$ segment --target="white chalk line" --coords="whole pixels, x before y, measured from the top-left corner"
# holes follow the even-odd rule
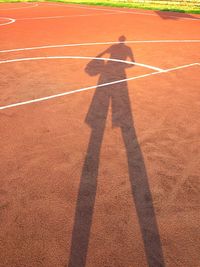
[[[11,108],[39,102],[48,100],[64,96],[81,92],[91,90],[97,88],[103,87],[120,83],[138,79],[154,75],[162,73],[165,73],[179,69],[185,68],[196,65],[200,65],[200,63],[191,63],[191,64],[180,66],[173,68],[165,69],[167,70],[158,71],[146,74],[133,77],[115,81],[98,85],[92,86],[87,87],[70,91],[52,95],[44,97],[26,101],[15,103],[0,107],[0,110],[3,110]],[[126,62],[129,64],[133,64],[133,62]],[[140,63],[134,63],[135,65],[137,64],[138,65]]]
[[[117,44],[120,42],[118,41],[109,41],[107,42],[97,42],[79,43],[69,44],[53,45],[49,45],[39,46],[24,48],[9,49],[5,50],[1,50],[0,53],[5,53],[21,51],[36,50],[54,48],[72,47],[85,46],[104,45],[110,45]],[[129,40],[131,41],[126,41],[125,44],[130,44],[153,43],[200,43],[200,40]]]
[[[0,9],[0,11],[8,10],[12,10],[19,9],[31,8],[39,6],[39,4],[38,3],[34,3],[32,6],[31,3],[26,3],[25,1],[25,4],[30,5],[25,7],[11,8],[6,8]]]
[[[126,11],[114,9],[111,6],[109,9],[101,8],[88,7],[80,5],[71,5],[51,4],[46,4],[45,2],[45,5],[58,6],[72,8],[78,8],[92,10],[98,10],[110,12],[108,11],[112,10],[119,14],[121,13],[121,14],[125,13],[124,14],[143,15],[149,16],[160,17],[158,16],[160,15],[151,13],[143,12],[131,11]],[[200,18],[197,17],[193,18],[189,18],[177,16],[169,15],[163,12],[163,13],[166,17],[175,18],[182,20],[191,20],[200,21]]]
[[[1,19],[5,20],[8,20],[8,22],[2,23],[0,23],[0,26],[2,26],[10,24],[15,22],[16,20],[12,18],[2,17],[0,17],[0,21]]]

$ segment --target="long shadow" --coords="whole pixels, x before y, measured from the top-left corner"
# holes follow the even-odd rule
[[[130,101],[128,93],[128,87],[127,82],[100,87],[98,86],[102,84],[118,80],[126,79],[126,75],[125,70],[132,65],[109,61],[105,62],[96,60],[89,63],[86,68],[86,72],[90,75],[95,75],[100,74],[99,81],[94,96],[86,118],[86,122],[91,128],[91,134],[81,176],[80,184],[76,206],[75,218],[72,236],[70,257],[68,267],[85,267],[92,221],[92,217],[95,203],[95,199],[101,146],[103,138],[109,105],[111,102],[112,108],[112,119],[113,127],[120,127],[126,151],[128,164],[129,175],[133,198],[135,204],[144,245],[147,262],[149,267],[165,267],[161,243],[153,203],[142,153],[139,145],[134,127]],[[134,62],[133,55],[131,49],[124,43],[126,38],[122,35],[119,39],[119,43],[112,46],[96,57],[101,57],[105,54],[109,54],[111,58],[123,60],[129,59]]]

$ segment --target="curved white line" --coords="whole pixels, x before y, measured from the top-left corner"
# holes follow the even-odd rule
[[[30,61],[37,60],[57,59],[85,59],[94,60],[94,59],[98,60],[102,60],[116,62],[123,63],[127,64],[134,65],[147,68],[161,72],[164,71],[163,69],[156,67],[141,63],[139,63],[128,61],[116,59],[108,58],[89,57],[83,56],[44,56],[42,57],[38,57],[26,58],[22,58],[7,60],[0,61],[0,64],[2,64],[14,62]]]
[[[20,51],[36,50],[54,48],[70,47],[85,46],[104,45],[110,45],[117,44],[120,42],[116,41],[110,41],[106,42],[97,42],[79,43],[70,44],[52,45],[39,46],[24,48],[19,48],[13,49],[1,50],[0,53],[6,53]],[[131,44],[150,43],[200,43],[200,40],[136,40],[132,41],[128,41],[124,42],[127,44]]]
[[[7,10],[21,9],[28,8],[32,8],[40,5],[37,3],[33,3],[35,4],[31,5],[31,3],[25,3],[32,6],[20,7],[21,8],[17,7],[19,8],[10,8],[0,9],[0,11]]]
[[[0,23],[0,26],[2,26],[10,24],[15,22],[16,20],[12,18],[2,17],[0,17],[0,19],[7,20],[8,20],[8,22],[2,23]]]

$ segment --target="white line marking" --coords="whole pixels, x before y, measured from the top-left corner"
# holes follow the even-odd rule
[[[81,92],[90,90],[101,87],[115,84],[124,82],[138,79],[162,73],[173,71],[179,69],[188,67],[196,65],[200,65],[200,63],[194,63],[186,65],[175,67],[176,68],[167,69],[163,71],[158,71],[146,74],[133,77],[121,80],[114,81],[109,83],[100,84],[100,85],[91,86],[83,88],[70,91],[53,95],[36,99],[16,103],[4,106],[1,106],[0,109],[1,110],[7,109],[19,106],[21,106],[29,104],[43,101],[47,100],[64,96]]]
[[[92,13],[88,14],[80,14],[74,15],[60,16],[56,16],[38,17],[22,18],[16,19],[16,21],[32,20],[48,19],[59,19],[64,18],[79,17],[95,16],[110,15],[115,14],[117,13],[113,13],[113,12],[111,13],[102,13],[90,14]]]
[[[166,70],[164,70],[164,72],[168,72],[180,69],[186,68],[191,66],[200,65],[200,63],[193,63],[185,65],[172,68],[170,68]]]
[[[30,6],[22,7],[18,8],[20,7],[16,8],[10,8],[0,9],[0,11],[7,10],[20,9],[28,8],[32,8],[40,5],[38,3],[34,3],[32,6],[30,3],[25,3],[29,5]]]
[[[2,26],[10,24],[15,22],[16,20],[12,18],[2,17],[0,17],[0,21],[1,19],[5,20],[8,20],[8,22],[2,23],[0,23],[0,26]]]
[[[136,65],[138,66],[147,68],[161,72],[164,71],[163,69],[156,67],[145,64],[128,61],[116,59],[108,58],[89,57],[83,56],[44,56],[42,57],[37,57],[27,58],[23,58],[7,60],[0,61],[0,64],[2,64],[14,62],[30,61],[37,60],[57,59],[84,59],[95,60],[93,59],[99,60],[110,61],[115,62],[124,63],[132,65]]]
[[[119,13],[120,12],[120,15],[121,14],[123,13],[128,14],[133,14],[133,12],[127,12],[129,11],[125,12],[124,11],[121,13],[120,10],[119,12],[117,12],[113,11],[114,12],[106,13],[101,13],[91,14],[93,13],[87,14],[79,14],[75,15],[59,16],[42,17],[25,18],[15,19],[18,21],[37,19],[58,19],[65,18],[82,17],[97,16],[114,15],[119,15]],[[200,20],[200,17],[199,19],[197,18],[181,18],[183,19],[196,20]],[[171,17],[177,18],[175,16],[171,16],[167,15],[166,18]],[[135,13],[134,14],[140,15],[142,14],[143,16],[143,13]],[[152,14],[147,14],[150,15],[154,15]]]
[[[109,41],[107,42],[98,42],[80,43],[70,44],[52,45],[39,46],[33,47],[23,48],[9,49],[5,50],[1,50],[0,53],[6,53],[20,51],[36,50],[54,48],[70,47],[85,46],[104,45],[108,45],[117,44],[120,42],[118,41]],[[132,44],[149,43],[200,43],[200,40],[140,40],[135,40],[133,41],[127,41],[124,43],[128,44]]]
[[[25,105],[29,104],[43,101],[47,100],[64,96],[80,92],[91,90],[96,88],[100,88],[101,87],[115,84],[124,82],[141,78],[156,74],[160,73],[162,72],[155,72],[151,73],[134,77],[125,79],[102,84],[78,89],[75,90],[62,93],[49,96],[36,99],[22,102],[11,104],[6,106],[2,106],[1,105],[0,110],[2,110],[14,107]]]
[[[59,4],[45,4],[47,5],[58,6],[72,8],[78,8],[92,10],[98,10],[107,11],[109,12],[111,10],[116,12],[116,14],[126,14],[141,15],[152,16],[159,17],[159,15],[157,14],[149,13],[145,12],[129,11],[125,11],[114,9],[111,7],[108,8],[110,9],[100,8],[88,7],[80,5],[66,5],[66,7],[63,3],[63,5]],[[200,18],[197,17],[189,18],[177,16],[169,15],[166,13],[161,11],[163,15],[167,18],[176,18],[182,20],[195,20],[200,21]]]

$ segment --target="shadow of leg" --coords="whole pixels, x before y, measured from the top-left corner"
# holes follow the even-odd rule
[[[68,267],[84,267],[86,264],[86,260],[89,241],[90,231],[95,200],[97,185],[97,181],[99,161],[101,145],[103,137],[104,129],[104,125],[103,125],[97,129],[93,129],[91,135],[86,156],[81,175],[80,184],[77,201],[74,225],[72,235],[72,240],[71,249]]]
[[[133,197],[135,204],[140,226],[142,236],[144,244],[147,261],[149,267],[163,267],[165,266],[160,237],[154,209],[153,204],[152,196],[150,190],[149,184],[144,162],[141,150],[137,140],[136,134],[133,126],[131,127],[122,127],[122,134],[124,142],[126,149],[128,164],[129,174],[132,192]]]

